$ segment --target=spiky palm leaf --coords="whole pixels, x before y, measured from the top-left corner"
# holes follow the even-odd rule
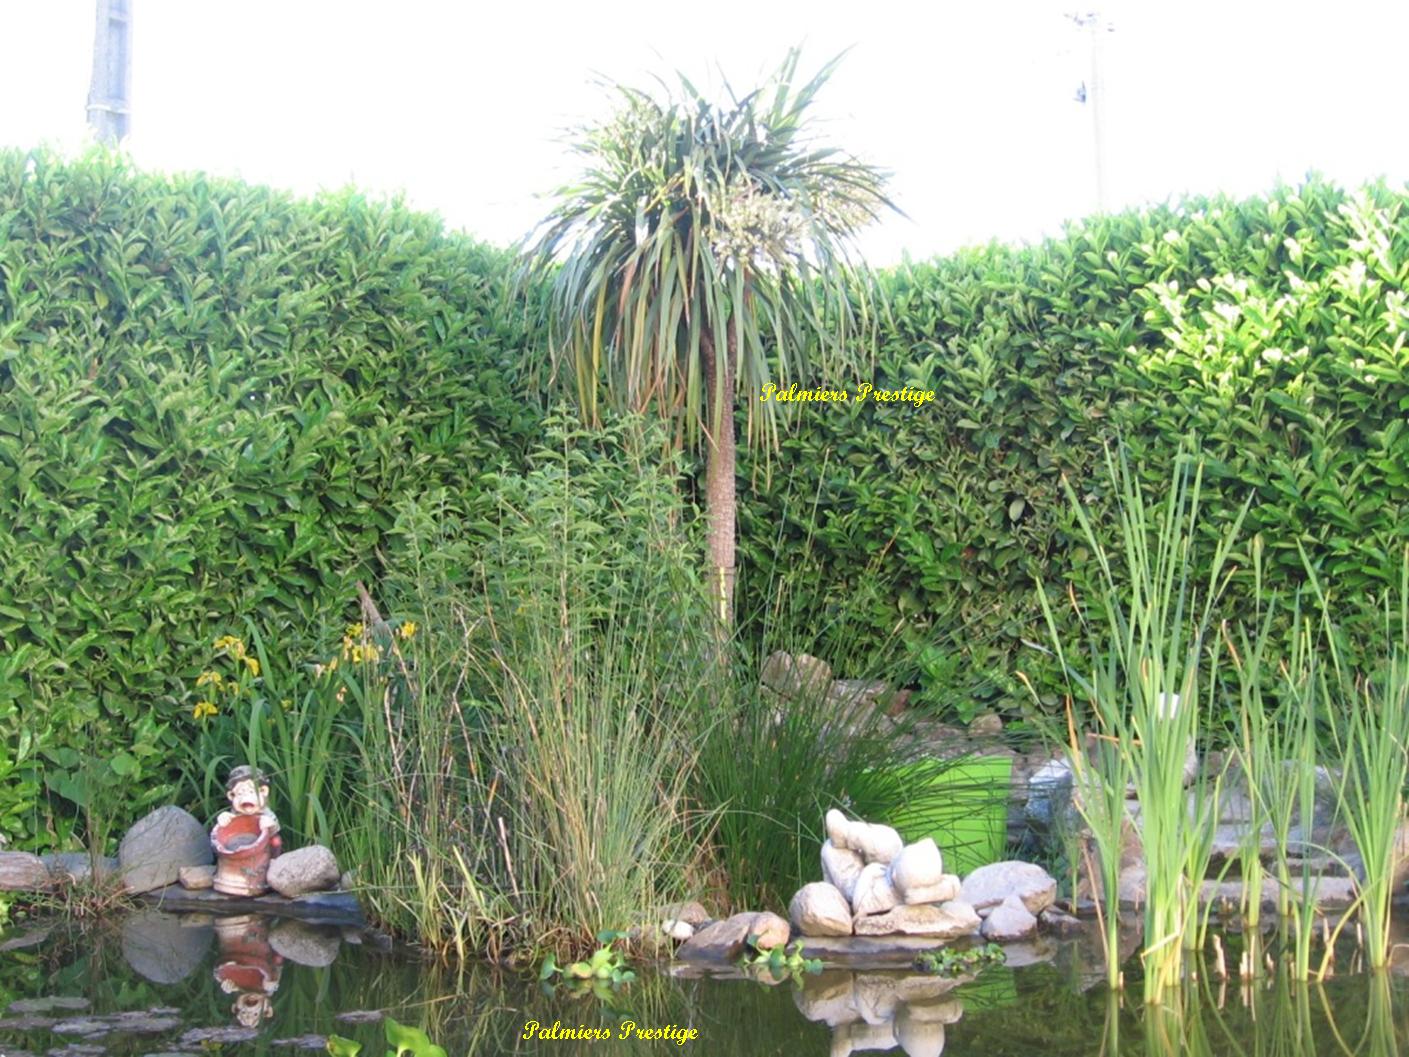
[[[807,131],[808,110],[840,59],[833,59],[802,87],[794,87],[800,53],[794,49],[764,87],[716,106],[682,76],[679,91],[660,96],[618,85],[621,103],[612,120],[583,132],[574,147],[585,160],[581,180],[558,191],[556,206],[525,248],[528,273],[551,277],[554,369],[573,378],[587,416],[595,418],[604,397],[635,409],[653,409],[675,422],[677,441],[706,451],[710,464],[711,547],[718,566],[732,570],[734,438],[733,413],[737,392],[758,396],[766,382],[808,381],[811,354],[838,350],[857,328],[852,236],[890,204],[884,195],[885,174],[847,154],[816,144]],[[747,439],[777,443],[776,404],[748,399]],[[728,530],[728,554],[715,544]]]

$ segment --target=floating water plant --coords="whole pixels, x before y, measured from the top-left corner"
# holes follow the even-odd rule
[[[974,971],[987,966],[1005,963],[1006,957],[1004,949],[995,942],[982,946],[964,948],[944,947],[922,952],[915,958],[914,967],[919,971],[933,975],[952,976]]]

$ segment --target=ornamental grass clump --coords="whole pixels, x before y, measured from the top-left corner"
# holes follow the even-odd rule
[[[1383,635],[1378,656],[1368,662],[1366,671],[1357,671],[1348,663],[1346,639],[1332,620],[1332,595],[1308,564],[1308,573],[1320,604],[1323,634],[1330,670],[1326,673],[1329,695],[1327,714],[1333,742],[1344,760],[1339,799],[1340,816],[1358,850],[1361,862],[1356,907],[1363,934],[1362,942],[1369,965],[1377,970],[1388,963],[1391,945],[1389,929],[1394,876],[1400,864],[1405,830],[1405,786],[1409,778],[1409,551],[1405,549],[1397,606],[1387,592],[1383,601]]]
[[[1112,857],[1118,858],[1125,809],[1115,812],[1114,795],[1125,774],[1140,803],[1138,826],[1146,860],[1144,993],[1147,1003],[1160,1003],[1183,980],[1186,951],[1200,939],[1199,893],[1208,866],[1222,780],[1186,773],[1202,733],[1202,717],[1215,677],[1207,641],[1215,605],[1226,584],[1228,559],[1242,518],[1223,529],[1207,566],[1193,564],[1203,464],[1186,455],[1178,460],[1163,502],[1156,506],[1146,500],[1122,450],[1118,458],[1107,450],[1107,471],[1116,496],[1115,523],[1120,552],[1109,554],[1069,481],[1062,482],[1097,565],[1096,591],[1087,610],[1072,596],[1086,642],[1065,649],[1050,603],[1039,581],[1039,593],[1057,651],[1075,697],[1073,729],[1090,728],[1099,748],[1089,763],[1074,735],[1071,748],[1076,773],[1104,766],[1092,783],[1098,808],[1085,808],[1097,824],[1108,915],[1116,906],[1111,894]],[[1108,978],[1120,979],[1114,966],[1113,925],[1106,925]],[[1206,584],[1191,583],[1190,569],[1208,568]]]

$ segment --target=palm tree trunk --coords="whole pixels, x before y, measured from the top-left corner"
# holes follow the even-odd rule
[[[721,630],[732,630],[736,571],[736,435],[734,418],[736,355],[731,333],[726,338],[722,385],[716,385],[717,375],[716,349],[712,334],[707,331],[700,337],[707,397],[706,487],[705,492],[711,600]]]

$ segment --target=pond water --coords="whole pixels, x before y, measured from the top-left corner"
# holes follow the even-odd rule
[[[1036,964],[991,966],[975,976],[951,981],[904,972],[827,970],[799,982],[687,978],[664,966],[616,990],[572,994],[481,965],[459,973],[426,965],[353,930],[256,917],[221,918],[144,911],[86,933],[35,924],[0,934],[0,1057],[137,1057],[150,1054],[298,1054],[322,1051],[328,1033],[363,1042],[364,1057],[384,1054],[384,1015],[424,1029],[452,1055],[671,1053],[840,1057],[857,1052],[909,1053],[911,1057],[1035,1055],[1275,1054],[1285,1056],[1409,1053],[1409,992],[1398,975],[1345,975],[1311,988],[1279,978],[1249,986],[1211,983],[1190,989],[1178,1009],[1156,1014],[1107,994],[1088,949],[1078,942],[1049,946]],[[598,1029],[613,1037],[608,1041],[523,1038],[527,1024]],[[650,1029],[675,1028],[667,1039],[619,1041],[624,1017]],[[691,1042],[678,1042],[682,1028],[699,1033]]]

